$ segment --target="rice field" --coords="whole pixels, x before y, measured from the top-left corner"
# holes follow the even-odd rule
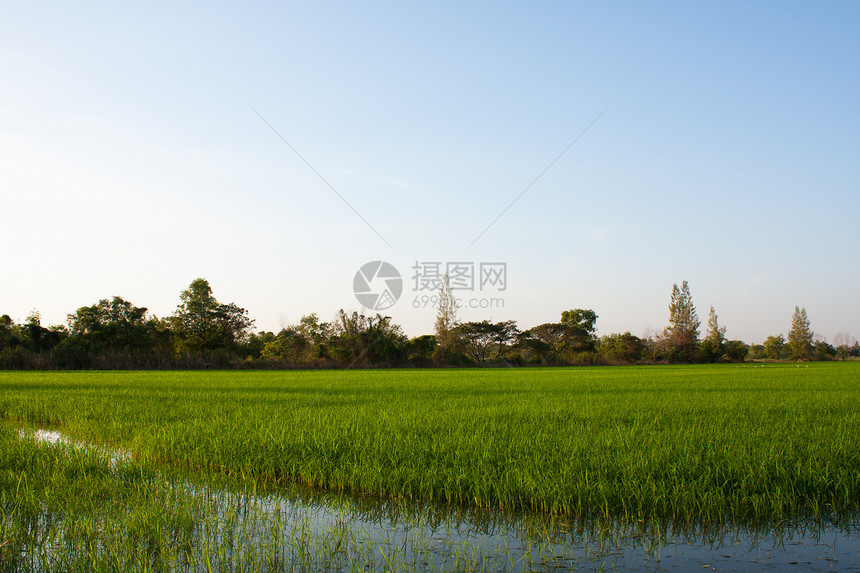
[[[408,499],[437,500],[508,509],[529,509],[569,515],[600,514],[674,518],[779,518],[793,510],[856,509],[860,499],[860,369],[856,364],[815,364],[807,368],[793,365],[543,369],[393,371],[0,373],[0,416],[11,423],[56,429],[72,437],[130,452],[136,458],[185,470]]]
[[[856,517],[860,498],[860,365],[849,363],[545,369],[396,370],[252,372],[0,372],[0,477],[3,542],[18,555],[36,555],[25,548],[29,532],[63,524],[57,543],[70,536],[103,560],[96,569],[163,568],[151,560],[155,554],[196,571],[201,563],[271,562],[271,569],[296,568],[296,553],[278,554],[284,543],[259,543],[260,539],[283,535],[283,520],[248,529],[253,553],[200,557],[201,527],[224,527],[223,516],[239,509],[206,509],[213,498],[198,493],[222,481],[248,492],[304,487],[339,500],[376,499],[404,507],[421,502],[468,511],[545,516],[557,523],[611,523],[648,529],[666,523],[695,529],[712,523],[775,524],[801,519]],[[53,429],[87,447],[39,444],[19,437],[20,428]],[[313,535],[332,540],[319,551],[341,551],[334,522]],[[132,550],[125,539],[157,539],[163,550]],[[364,561],[387,562],[368,542],[367,556],[348,559],[352,568]],[[246,526],[218,534],[217,539],[239,536]],[[124,452],[120,460],[104,452]],[[233,545],[215,543],[209,551]],[[211,524],[204,516],[222,516]]]

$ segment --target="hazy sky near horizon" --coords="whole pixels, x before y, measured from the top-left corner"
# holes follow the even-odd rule
[[[404,295],[387,313],[412,336],[433,332],[434,309],[414,307],[417,296],[432,294],[413,290],[413,266],[417,262],[506,262],[508,287],[502,292],[463,292],[459,296],[503,298],[504,308],[463,310],[461,320],[516,319],[522,329],[556,320],[565,308],[594,308],[600,334],[629,330],[637,335],[667,325],[671,286],[687,279],[703,325],[713,304],[729,337],[754,342],[788,330],[795,304],[806,307],[814,330],[830,339],[841,330],[860,338],[860,224],[860,2],[349,2],[309,1],[282,3],[15,3],[0,8],[0,240],[4,243],[0,311],[21,322],[34,307],[47,325],[60,323],[75,309],[118,294],[162,317],[173,312],[183,289],[198,276],[208,279],[218,299],[247,308],[258,329],[275,330],[313,311],[329,321],[338,309],[361,310],[352,290],[354,273],[367,261],[388,260],[404,275]],[[525,193],[469,248],[470,243],[526,189]]]

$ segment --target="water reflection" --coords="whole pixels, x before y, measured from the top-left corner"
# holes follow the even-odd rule
[[[578,571],[605,570],[644,571],[742,571],[785,570],[809,571],[860,568],[860,522],[856,515],[838,520],[803,517],[776,524],[684,524],[567,519],[534,513],[504,511],[321,492],[300,487],[268,488],[222,479],[163,474],[163,495],[172,503],[187,508],[189,519],[147,534],[134,541],[136,547],[145,547],[143,557],[156,569],[176,571],[232,570],[361,571]],[[69,517],[47,511],[27,526],[31,531],[39,530],[42,543],[14,562],[4,562],[3,570],[45,570],[41,565],[71,550],[68,531],[58,526]],[[46,444],[81,445],[55,432],[38,431],[20,433]],[[111,550],[104,534],[76,547],[88,553]],[[104,452],[114,469],[129,456],[121,452]],[[93,528],[108,528],[126,516],[107,516]]]

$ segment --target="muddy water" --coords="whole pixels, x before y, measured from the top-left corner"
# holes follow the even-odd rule
[[[187,478],[171,478],[171,487],[180,489],[199,507],[199,523],[192,532],[194,553],[170,567],[174,570],[202,571],[211,567],[233,569],[236,563],[259,564],[258,568],[312,571],[370,570],[375,571],[582,571],[605,570],[642,571],[807,571],[860,570],[860,516],[839,521],[804,518],[778,525],[748,526],[702,524],[680,528],[655,524],[640,526],[571,521],[534,514],[493,511],[440,504],[419,504],[378,499],[374,497],[326,494],[302,488],[250,492],[235,485],[214,485]],[[21,431],[21,436],[45,443],[86,447],[54,431]],[[128,459],[127,453],[102,451],[115,464]],[[67,548],[57,547],[45,550],[63,551]]]

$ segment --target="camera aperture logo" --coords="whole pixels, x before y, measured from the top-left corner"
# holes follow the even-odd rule
[[[397,302],[403,292],[403,281],[397,269],[389,263],[384,261],[372,261],[362,265],[355,275],[353,283],[354,294],[359,303],[366,308],[378,311],[389,309]]]
[[[435,307],[439,304],[442,286],[446,285],[450,292],[480,292],[487,296],[491,290],[501,294],[507,290],[507,262],[416,261],[413,267],[412,289],[416,294],[411,305],[415,309]],[[390,263],[383,261],[372,261],[363,265],[354,276],[353,291],[358,301],[364,308],[376,311],[383,311],[393,307],[400,299],[404,289],[403,280],[398,270]],[[504,308],[505,298],[488,296],[459,298],[455,296],[456,306],[471,309]]]

